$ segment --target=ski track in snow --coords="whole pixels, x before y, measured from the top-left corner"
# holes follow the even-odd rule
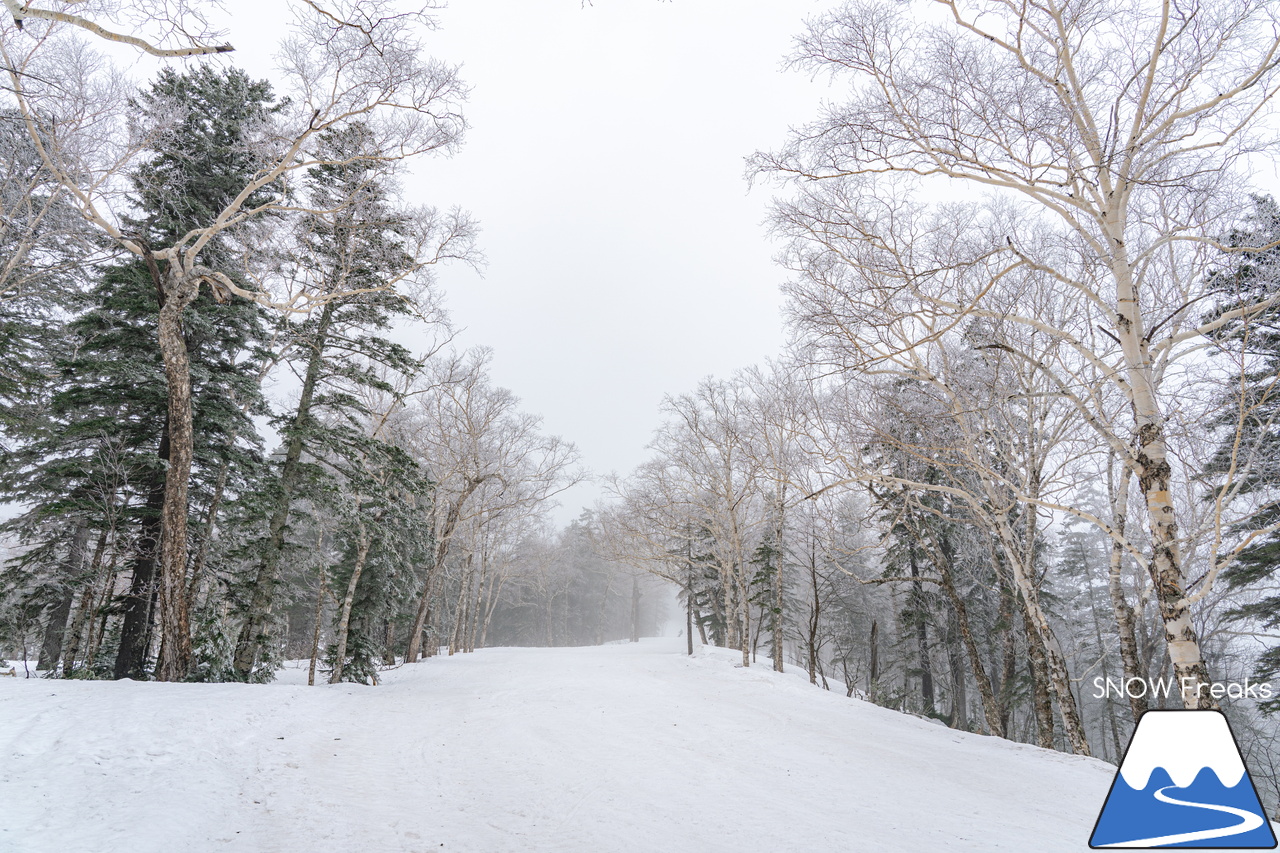
[[[641,643],[570,649],[491,649],[389,670],[381,687],[299,685],[300,671],[287,669],[273,686],[0,679],[0,851],[7,853],[205,853],[210,850],[255,853],[527,853],[651,853],[881,851],[1083,851],[1116,769],[1100,762],[957,731],[810,686],[802,673],[773,674],[766,660],[748,670],[730,665],[737,653],[705,648],[689,659],[676,640],[648,640]]]
[[[1251,831],[1263,825],[1263,819],[1252,812],[1230,806],[1201,803],[1179,800],[1167,795],[1165,791],[1178,788],[1178,785],[1171,785],[1153,791],[1155,799],[1166,803],[1227,813],[1242,819],[1241,823],[1229,827],[1196,831],[1104,845],[1109,848],[1151,848],[1227,837]]]

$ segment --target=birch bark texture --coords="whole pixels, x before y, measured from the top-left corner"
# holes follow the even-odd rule
[[[458,109],[466,93],[453,68],[423,56],[420,35],[436,25],[426,7],[408,12],[385,0],[307,0],[281,44],[280,66],[289,105],[246,131],[244,142],[259,168],[201,223],[165,246],[152,246],[131,231],[125,181],[184,117],[180,108],[139,118],[128,78],[92,50],[92,38],[127,44],[154,55],[178,58],[226,51],[204,24],[205,3],[194,2],[144,3],[137,10],[138,36],[101,21],[120,10],[110,3],[77,3],[74,14],[5,2],[11,21],[0,26],[0,58],[5,66],[6,98],[16,109],[40,158],[67,201],[107,241],[147,262],[160,294],[159,339],[168,386],[169,450],[158,549],[161,656],[155,675],[163,681],[185,678],[192,658],[186,589],[188,494],[193,449],[191,423],[191,369],[182,330],[182,312],[207,285],[221,299],[248,299],[289,312],[304,312],[342,294],[291,289],[289,282],[258,279],[247,286],[202,264],[201,252],[222,236],[234,232],[244,241],[262,216],[299,213],[288,185],[309,169],[332,162],[316,143],[319,135],[361,122],[369,133],[361,157],[388,162],[455,148],[466,126]]]
[[[1206,323],[1194,307],[1204,294],[1207,271],[1228,247],[1219,240],[1248,203],[1244,159],[1275,144],[1268,128],[1280,54],[1280,11],[1262,2],[1184,6],[1168,2],[1052,0],[1030,4],[1001,0],[940,0],[912,5],[858,0],[811,21],[792,58],[796,67],[850,81],[850,96],[795,132],[784,149],[755,156],[752,170],[788,180],[796,193],[777,207],[776,225],[792,242],[784,260],[798,275],[790,286],[792,318],[818,346],[843,350],[845,367],[870,370],[890,362],[909,369],[904,353],[964,333],[980,335],[983,321],[1032,329],[1059,346],[1051,359],[1036,358],[997,337],[989,340],[1045,374],[1095,434],[1133,472],[1145,509],[1151,575],[1175,674],[1186,686],[1186,707],[1213,707],[1203,686],[1210,680],[1192,618],[1169,438],[1169,367],[1222,324],[1268,307],[1250,304]],[[921,203],[926,189],[945,199],[943,185],[966,188],[982,202]]]

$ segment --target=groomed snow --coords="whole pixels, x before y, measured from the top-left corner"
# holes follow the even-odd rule
[[[812,687],[798,674],[732,666],[733,655],[708,648],[688,659],[674,640],[579,649],[495,649],[436,659],[388,672],[382,687],[298,685],[296,670],[276,685],[214,685],[0,679],[0,850],[12,853],[175,853],[186,851],[251,851],[255,853],[421,853],[425,851],[604,853],[899,851],[1083,851],[1115,771],[1102,762],[963,733]]]

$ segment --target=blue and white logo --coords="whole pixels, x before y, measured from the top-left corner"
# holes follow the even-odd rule
[[[1140,720],[1090,839],[1091,848],[1154,848],[1177,847],[1244,849],[1270,849],[1278,846],[1225,716],[1219,711],[1159,711],[1147,711]]]

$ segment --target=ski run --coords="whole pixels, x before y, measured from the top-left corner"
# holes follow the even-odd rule
[[[736,653],[704,647],[689,659],[678,641],[660,639],[587,648],[487,649],[386,671],[381,686],[306,686],[304,669],[289,668],[271,685],[104,682],[0,678],[0,849],[9,853],[170,853],[221,851],[276,853],[496,853],[528,851],[674,853],[822,851],[1014,851],[1024,853],[1083,850],[1116,770],[1106,763],[952,729],[810,685],[802,672],[773,673],[765,660],[749,669],[733,665]]]

